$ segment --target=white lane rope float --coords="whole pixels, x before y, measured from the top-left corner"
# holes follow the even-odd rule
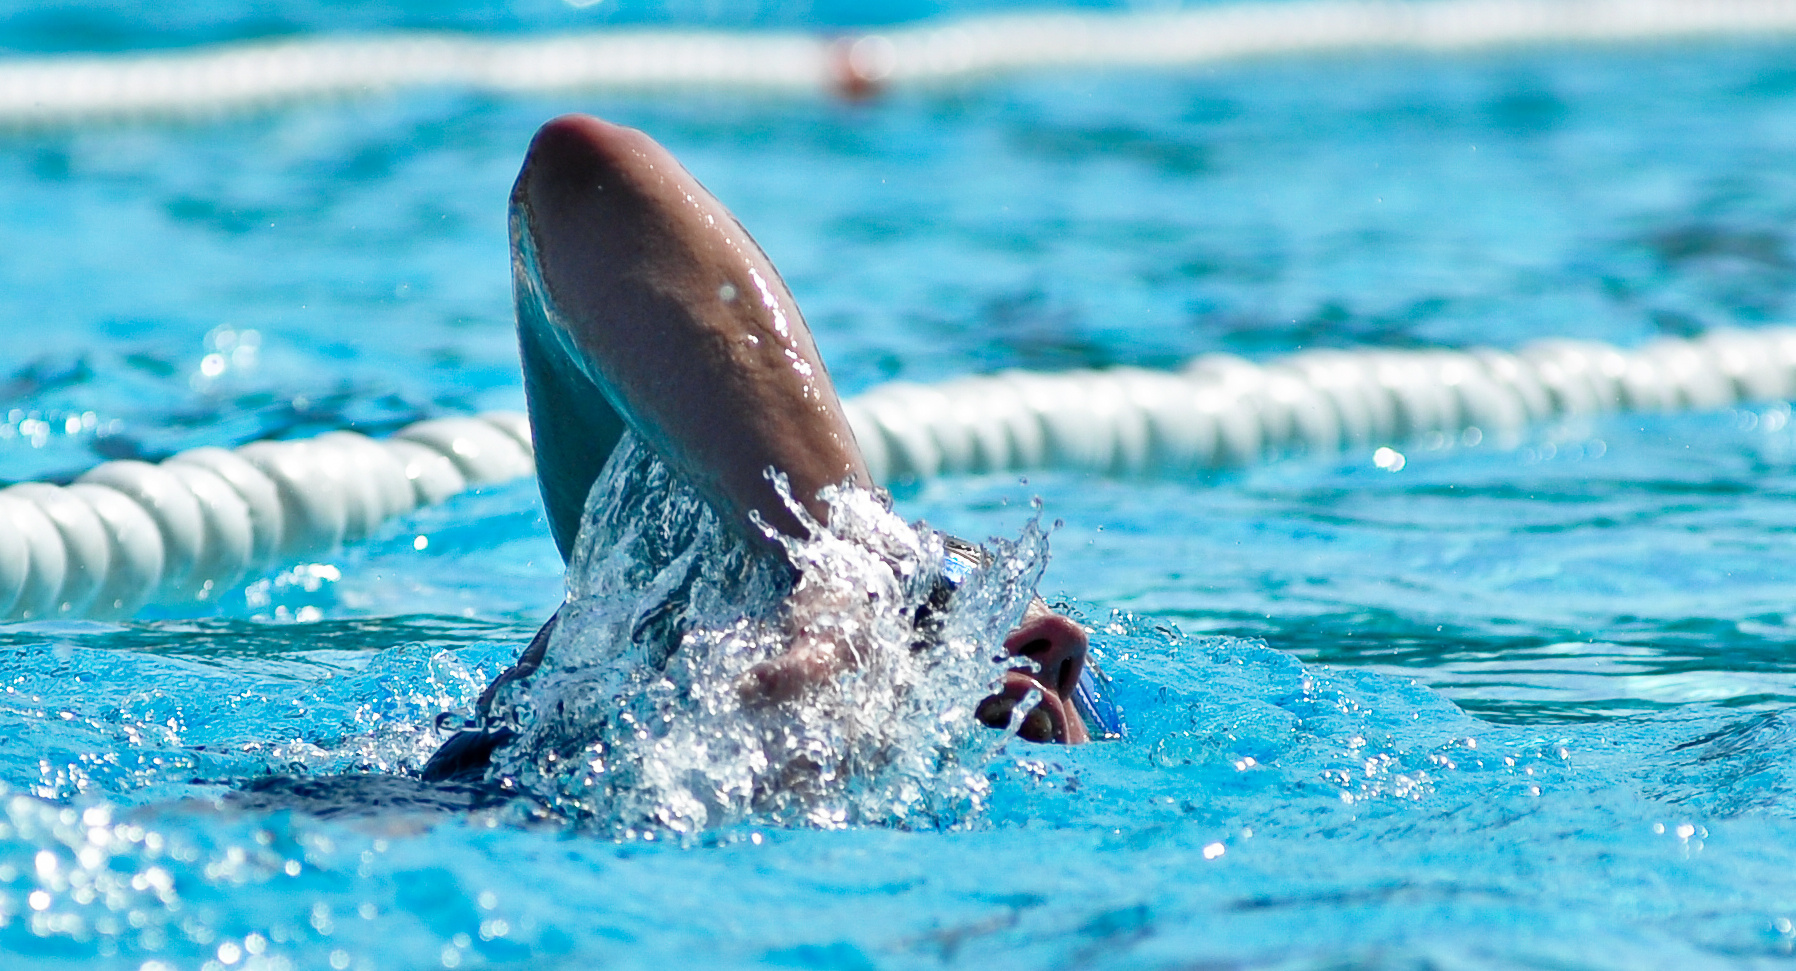
[[[167,52],[29,57],[0,60],[0,127],[24,127],[152,118],[202,117],[301,101],[344,98],[421,87],[448,87],[500,94],[702,87],[765,92],[834,92],[858,97],[887,86],[946,85],[998,75],[1042,70],[1165,67],[1260,57],[1374,50],[1450,51],[1541,43],[1616,43],[1726,36],[1763,37],[1796,34],[1796,0],[1292,0],[1214,5],[1183,11],[1112,14],[1065,12],[984,16],[835,37],[772,31],[616,30],[520,39],[450,33],[347,36],[231,44]]]
[[[927,385],[892,382],[843,403],[875,479],[885,483],[952,475],[1063,469],[1114,475],[1170,476],[1240,466],[1276,456],[1402,444],[1430,434],[1501,436],[1546,421],[1628,411],[1706,410],[1796,397],[1796,326],[1716,331],[1690,340],[1664,338],[1630,351],[1597,342],[1548,339],[1511,352],[1496,350],[1308,350],[1259,364],[1227,354],[1199,356],[1177,373],[1124,368],[1043,374],[1015,371]],[[68,487],[26,482],[0,491],[0,621],[129,615],[147,603],[179,604],[212,601],[246,578],[368,536],[388,520],[475,487],[529,476],[535,468],[527,419],[513,411],[419,422],[382,441],[342,430],[306,440],[254,442],[236,449],[197,447],[156,464],[118,460],[97,466]]]
[[[233,450],[216,447],[193,448],[156,464],[131,460],[102,463],[68,487],[24,482],[0,491],[0,620],[128,616],[147,603],[193,603],[214,599],[251,575],[364,538],[389,519],[449,498],[471,487],[531,475],[534,468],[527,418],[516,412],[494,412],[471,418],[443,418],[414,423],[384,441],[341,430],[307,440],[255,442]]]

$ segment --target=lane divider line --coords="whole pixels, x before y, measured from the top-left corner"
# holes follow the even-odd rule
[[[858,99],[892,86],[947,86],[1024,72],[1189,66],[1250,58],[1393,50],[1437,52],[1549,43],[1630,43],[1712,37],[1767,37],[1796,34],[1796,0],[1289,0],[1211,5],[1184,11],[1125,13],[1048,12],[967,17],[830,38],[802,32],[627,29],[522,38],[449,33],[337,36],[237,43],[168,51],[0,59],[0,127],[22,128],[114,121],[199,118],[299,102],[341,99],[422,87],[449,87],[496,94],[718,87],[746,93],[831,93]]]
[[[1696,411],[1796,397],[1796,326],[1716,331],[1689,340],[1664,338],[1630,351],[1592,341],[1549,339],[1516,350],[1309,350],[1261,363],[1223,354],[1199,356],[1176,373],[1124,368],[1046,374],[1012,371],[927,385],[894,381],[843,403],[876,481],[887,483],[947,476],[1063,469],[1118,476],[1191,474],[1300,453],[1321,454],[1405,443],[1431,434],[1503,436],[1542,422],[1611,413]],[[478,487],[534,474],[529,422],[521,412],[497,412],[416,422],[385,440],[339,430],[310,439],[191,449],[157,464],[120,460],[99,465],[68,487],[26,482],[0,491],[0,621],[83,617],[126,618],[147,603],[205,603],[249,578],[365,538],[389,520]]]

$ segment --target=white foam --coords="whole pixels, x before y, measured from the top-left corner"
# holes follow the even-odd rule
[[[781,540],[800,577],[793,584],[778,559],[723,528],[708,508],[641,447],[626,439],[594,488],[568,577],[569,594],[540,672],[498,697],[493,713],[522,732],[500,755],[500,772],[559,811],[621,830],[651,826],[686,833],[747,821],[831,827],[868,823],[950,826],[978,813],[988,791],[982,765],[998,736],[977,726],[972,713],[1005,671],[1001,640],[1032,597],[1046,557],[1046,538],[1032,521],[1015,542],[993,542],[993,565],[968,580],[945,613],[940,637],[920,640],[914,621],[939,576],[942,553],[939,535],[904,523],[873,493],[845,488],[828,492],[829,524],[807,540]],[[771,704],[741,690],[752,668],[787,649],[791,629],[841,649],[842,669],[793,701]],[[802,619],[793,617],[793,602],[809,604]]]

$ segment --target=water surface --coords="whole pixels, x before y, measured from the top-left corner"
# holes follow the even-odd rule
[[[0,945],[33,967],[781,966],[786,967],[1727,967],[1782,963],[1796,941],[1791,578],[1796,444],[1786,404],[1712,414],[1616,417],[1537,429],[1516,442],[1405,441],[1402,472],[1376,469],[1369,453],[1310,457],[1200,480],[1111,481],[1064,474],[944,481],[899,490],[899,511],[970,536],[1017,535],[1039,496],[1055,529],[1043,591],[1081,614],[1130,714],[1130,739],[1071,751],[1013,743],[986,764],[986,805],[936,823],[830,829],[745,822],[680,843],[652,830],[625,841],[510,810],[425,806],[334,818],[221,796],[261,777],[406,776],[436,744],[436,712],[471,700],[561,599],[561,568],[529,482],[480,491],[396,523],[368,543],[254,582],[206,610],[159,608],[128,624],[38,624],[0,630],[8,674],[0,703]],[[1619,342],[1786,320],[1796,283],[1796,80],[1788,44],[1743,43],[1419,57],[1297,59],[1164,73],[1031,77],[855,105],[728,95],[482,99],[440,90],[201,123],[48,130],[0,138],[0,480],[68,477],[99,461],[353,425],[376,433],[424,416],[522,404],[510,319],[503,199],[532,129],[576,108],[642,127],[671,147],[752,229],[790,281],[844,390],[1015,367],[1166,366],[1210,350],[1261,358],[1313,346],[1510,346],[1556,334]],[[267,6],[269,21],[220,3],[168,24],[119,5],[8,15],[0,39],[15,50],[128,48],[297,31],[413,26],[530,30],[579,26],[572,8]],[[833,23],[845,14],[665,8],[629,16],[675,23]],[[409,798],[373,780],[362,802]]]

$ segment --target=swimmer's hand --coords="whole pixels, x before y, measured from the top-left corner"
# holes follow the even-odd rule
[[[865,598],[843,591],[802,584],[786,600],[786,651],[756,665],[738,682],[738,692],[744,704],[752,707],[791,701],[836,678],[841,672],[863,667],[873,647],[868,631],[872,612]]]

